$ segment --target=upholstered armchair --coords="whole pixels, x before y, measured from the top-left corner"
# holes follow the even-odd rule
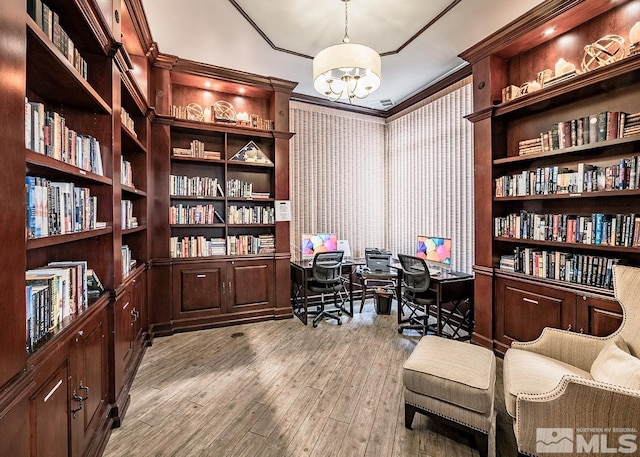
[[[596,337],[557,329],[545,328],[539,338],[533,341],[513,343],[504,358],[504,385],[506,409],[514,421],[514,431],[519,453],[532,456],[559,455],[581,452],[595,454],[615,452],[638,456],[640,451],[640,363],[640,268],[625,266],[614,266],[614,294],[622,308],[624,316],[621,326],[615,333],[607,337]]]

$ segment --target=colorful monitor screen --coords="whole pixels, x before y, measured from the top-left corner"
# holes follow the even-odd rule
[[[447,238],[424,236],[418,236],[417,241],[416,256],[424,259],[428,262],[432,262],[449,267],[451,266],[451,239]]]
[[[303,234],[302,237],[301,249],[303,257],[313,257],[317,252],[337,251],[338,238],[336,233],[315,233],[313,234]]]

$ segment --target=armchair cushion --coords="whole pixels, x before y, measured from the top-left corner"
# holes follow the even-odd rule
[[[640,359],[631,355],[625,342],[620,338],[616,341],[612,341],[604,346],[593,363],[591,369],[591,374],[594,380],[626,387],[633,389],[640,390]]]
[[[504,360],[504,377],[505,399],[506,408],[509,415],[514,418],[516,417],[516,400],[518,394],[541,394],[549,392],[558,386],[565,375],[571,374],[588,379],[592,379],[589,372],[568,364],[537,353],[525,350],[511,348],[506,352]]]

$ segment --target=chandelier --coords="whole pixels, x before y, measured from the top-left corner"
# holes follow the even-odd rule
[[[342,0],[345,5],[345,31],[342,43],[337,45],[331,46],[319,52],[313,60],[313,77],[315,90],[333,101],[347,100],[351,103],[354,98],[363,99],[380,87],[381,77],[381,59],[378,53],[369,47],[359,44],[350,43],[350,39],[348,35],[348,15],[347,4],[350,0]]]

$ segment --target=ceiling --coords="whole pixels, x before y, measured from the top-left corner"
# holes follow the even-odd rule
[[[160,52],[217,66],[298,82],[295,93],[308,96],[321,97],[312,87],[312,57],[324,48],[341,42],[344,35],[345,21],[345,2],[337,0],[142,0],[153,39],[157,42]],[[354,101],[354,105],[379,110],[391,108],[465,65],[459,54],[542,2],[536,0],[349,0],[348,5],[348,32],[352,43],[366,44],[382,55],[382,84],[378,90],[365,99]]]

